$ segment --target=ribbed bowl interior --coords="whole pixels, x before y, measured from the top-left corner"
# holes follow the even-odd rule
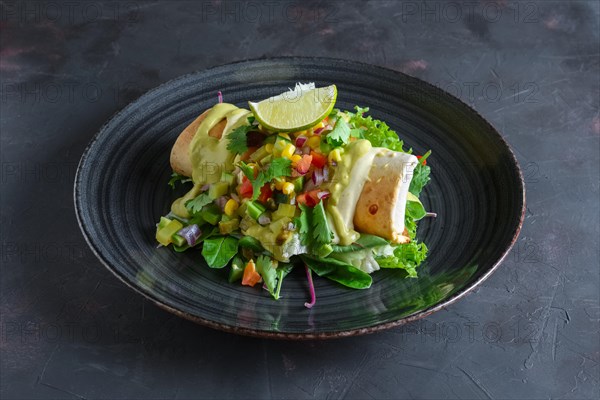
[[[82,157],[75,182],[75,206],[81,228],[88,242],[103,264],[126,283],[163,307],[182,316],[216,328],[251,335],[290,338],[336,337],[368,332],[397,325],[428,314],[464,294],[489,275],[512,246],[520,229],[524,207],[524,189],[520,169],[508,145],[489,123],[468,106],[434,86],[395,71],[349,61],[315,58],[282,58],[235,63],[191,74],[168,82],[144,95],[113,117],[92,140]],[[157,219],[168,212],[170,204],[182,191],[172,191],[167,185],[170,175],[169,156],[171,147],[179,134],[193,119],[216,102],[218,90],[223,93],[225,101],[247,108],[247,100],[256,101],[281,93],[297,82],[315,82],[317,86],[336,84],[338,88],[337,109],[353,109],[354,105],[369,106],[372,117],[386,121],[418,155],[432,149],[428,164],[432,169],[432,179],[421,197],[426,209],[437,212],[438,218],[421,220],[418,235],[430,249],[428,260],[419,268],[419,279],[403,279],[400,271],[384,270],[375,273],[372,287],[367,290],[352,290],[316,277],[317,305],[310,311],[303,306],[308,296],[304,270],[294,271],[284,282],[281,300],[275,301],[263,290],[227,283],[227,271],[207,268],[199,250],[178,254],[167,248],[157,249],[154,236]]]

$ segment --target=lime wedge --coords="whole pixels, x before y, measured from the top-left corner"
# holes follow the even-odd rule
[[[294,89],[277,96],[275,96],[257,103],[249,102],[250,108],[261,125],[270,130],[284,132],[299,131],[307,129],[315,125],[329,115],[334,107],[337,95],[337,89],[335,85],[319,88],[315,88],[314,83],[309,84],[297,84]]]

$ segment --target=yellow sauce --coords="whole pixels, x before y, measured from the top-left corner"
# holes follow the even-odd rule
[[[247,124],[247,118],[245,118],[250,112],[227,103],[221,103],[212,107],[205,118],[200,125],[190,144],[189,150],[193,169],[192,177],[193,183],[202,185],[214,183],[219,181],[223,171],[231,171],[235,168],[233,163],[235,155],[227,149],[228,141],[226,137],[231,131],[242,125]],[[227,119],[227,124],[223,133],[221,140],[208,135],[210,130],[224,119]]]
[[[212,107],[198,128],[190,144],[189,149],[192,166],[192,179],[195,186],[184,196],[175,200],[172,204],[171,210],[176,216],[189,219],[190,215],[185,206],[185,202],[194,198],[200,194],[201,187],[206,184],[216,183],[220,180],[222,172],[234,170],[234,154],[227,150],[228,141],[226,137],[233,130],[247,123],[247,117],[251,111],[239,108],[234,105],[226,103],[221,103]],[[220,140],[209,135],[210,130],[224,119],[228,120]]]
[[[349,245],[359,238],[360,234],[354,230],[353,220],[357,202],[370,171],[374,157],[381,149],[373,148],[368,140],[358,140],[347,145],[337,166],[329,189],[331,193],[326,209],[330,224],[334,231],[335,238],[342,245]]]

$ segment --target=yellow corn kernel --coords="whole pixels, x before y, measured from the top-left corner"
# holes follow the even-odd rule
[[[315,150],[313,149],[319,148],[321,139],[320,136],[311,136],[307,141],[308,146],[312,149]]]
[[[281,156],[289,159],[293,156],[296,149],[296,148],[293,144],[289,143],[283,148],[281,155]]]
[[[229,199],[225,205],[224,210],[225,214],[228,216],[232,216],[237,210],[239,206],[239,204],[233,199]]]
[[[289,182],[285,182],[287,183],[283,184],[283,188],[281,189],[284,194],[288,195],[292,193],[293,193],[295,188],[293,183]]]
[[[314,130],[318,130],[316,129],[323,128],[325,126],[323,122],[324,121],[321,121],[312,128]]]
[[[273,152],[273,148],[274,148],[273,144],[269,143],[265,145],[265,149],[267,152],[267,153],[271,154]]]
[[[335,162],[337,163],[341,162],[341,154],[339,149],[335,149],[331,151],[328,156],[328,159],[330,163]]]
[[[292,164],[294,165],[300,161],[301,159],[302,161],[302,156],[297,154],[294,154],[291,158]]]
[[[275,188],[278,190],[282,190],[283,188],[283,186],[286,182],[285,178],[281,177],[278,177],[274,179],[275,183]]]

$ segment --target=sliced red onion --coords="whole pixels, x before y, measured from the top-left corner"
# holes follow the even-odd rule
[[[314,285],[313,283],[311,271],[307,265],[305,263],[305,267],[309,288],[310,298],[310,302],[305,302],[304,306],[309,309],[311,308],[315,305],[316,301],[316,295]]]
[[[186,241],[189,246],[193,246],[197,243],[196,242],[201,235],[202,233],[198,225],[197,224],[193,224],[183,228],[177,232],[177,234],[183,237]]]
[[[328,191],[321,191],[317,192],[317,197],[320,199],[328,198],[330,196],[330,192]]]
[[[311,149],[309,148],[311,147],[306,146],[301,148],[303,149],[302,150],[303,154],[310,154]]]
[[[331,161],[331,165],[333,166],[337,166],[337,162],[335,161]]]
[[[203,192],[209,190],[210,186],[210,184],[206,184],[202,186],[200,190]]]
[[[322,170],[323,176],[323,181],[329,181],[329,168],[326,166],[324,166]]]
[[[290,203],[288,204],[295,205],[296,205],[296,199],[297,198],[293,197],[290,199]]]
[[[303,154],[302,149],[298,147],[295,150],[294,154],[301,155]]]
[[[295,229],[295,226],[293,222],[289,222],[287,226],[287,229],[285,230],[292,231]]]
[[[238,203],[240,203],[240,200],[238,195],[237,194],[232,192],[230,195],[232,199],[236,201]]]
[[[264,213],[259,216],[258,220],[257,220],[260,225],[266,225],[270,223],[271,221],[271,219]]]
[[[215,200],[215,202],[222,212],[224,209],[226,204],[229,199],[227,196],[221,196]]]
[[[314,130],[313,134],[314,132],[314,135],[320,135],[323,131],[325,128],[326,127],[322,127],[320,128],[319,128],[315,130]]]
[[[223,103],[223,99],[222,92],[220,91],[218,91],[218,103]]]
[[[318,186],[322,184],[324,179],[322,169],[314,169],[312,175],[312,180],[315,185]]]
[[[295,147],[303,147],[307,140],[307,137],[303,135],[299,135],[296,139],[295,145],[297,146]]]

